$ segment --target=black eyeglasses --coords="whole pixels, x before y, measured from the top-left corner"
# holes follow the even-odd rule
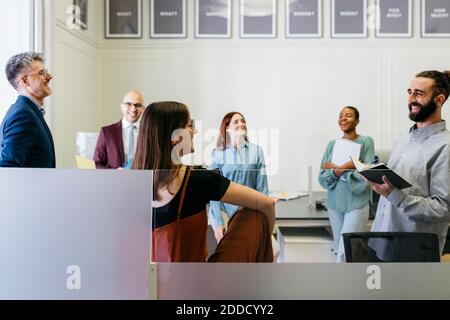
[[[124,102],[123,101],[123,105],[127,106],[127,108],[131,108],[133,105],[136,109],[140,109],[145,107],[140,103]]]

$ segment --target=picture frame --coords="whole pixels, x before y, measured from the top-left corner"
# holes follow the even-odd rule
[[[277,0],[240,0],[240,38],[276,38],[277,8]]]
[[[105,0],[106,2],[105,8],[106,20],[105,18],[106,28],[105,38],[142,38],[142,0]]]
[[[356,1],[350,0],[331,0],[331,38],[367,38],[368,34],[367,25],[367,0]]]
[[[150,0],[150,38],[187,38],[187,7],[186,0]]]
[[[412,0],[376,0],[376,25],[375,36],[378,38],[408,38],[412,37],[412,17],[413,11],[412,4],[413,6]]]
[[[195,0],[195,38],[232,38],[232,0]]]
[[[322,0],[285,0],[286,26],[285,25],[286,34],[286,38],[322,38]]]
[[[73,25],[77,27],[82,30],[87,30],[88,28],[88,0],[73,0]]]
[[[422,0],[421,3],[421,34],[422,38],[446,38],[450,37],[450,1],[426,0],[428,1]]]

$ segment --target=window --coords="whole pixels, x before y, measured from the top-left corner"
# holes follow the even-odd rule
[[[31,50],[33,47],[33,2],[29,0],[16,0],[9,1],[6,10],[0,10],[0,37],[2,40],[0,43],[0,70],[4,69],[9,58],[15,54],[22,52]],[[17,95],[15,91],[8,82],[3,71],[0,77],[0,105],[0,121],[10,106],[15,100]],[[28,15],[29,19],[25,19]]]

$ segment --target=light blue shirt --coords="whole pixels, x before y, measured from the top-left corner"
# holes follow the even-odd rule
[[[371,231],[390,232],[419,232],[434,233],[438,236],[440,244],[440,252],[442,253],[450,220],[450,133],[446,128],[445,120],[441,122],[418,129],[414,125],[409,134],[404,134],[397,139],[388,163],[389,167],[410,183],[412,187],[401,190],[395,188],[387,198],[381,196],[373,225]],[[380,259],[388,256],[387,251],[382,252],[381,248],[376,247]]]
[[[267,176],[266,177],[264,154],[262,148],[252,143],[246,142],[241,148],[237,149],[231,146],[227,146],[226,150],[220,149],[214,149],[212,153],[212,159],[211,168],[220,170],[221,174],[233,182],[247,186],[267,195],[268,191]],[[210,206],[210,216],[213,221],[213,227],[224,224],[221,214],[221,208],[230,218],[239,210],[239,206],[228,204],[217,201],[211,201]]]

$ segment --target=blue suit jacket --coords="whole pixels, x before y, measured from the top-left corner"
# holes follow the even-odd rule
[[[55,168],[55,155],[53,139],[50,131],[39,108],[28,98],[24,96],[19,96],[15,104],[11,106],[2,122],[0,129],[0,167],[17,167],[40,168]]]

